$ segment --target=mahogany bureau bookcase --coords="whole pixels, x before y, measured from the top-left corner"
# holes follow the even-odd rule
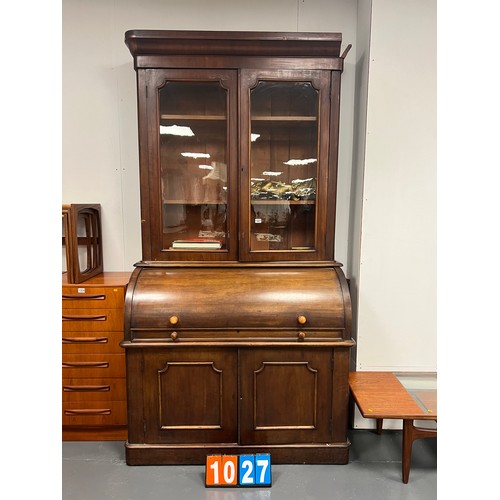
[[[341,54],[342,35],[337,33],[288,33],[131,30],[125,33],[125,42],[133,57],[137,80],[142,239],[142,260],[136,264],[125,297],[124,347],[127,364],[128,432],[125,457],[129,465],[172,464],[204,464],[206,455],[270,452],[274,463],[347,463],[350,443],[347,437],[349,352],[354,343],[351,337],[351,303],[346,278],[334,256],[340,87],[344,58],[350,46]]]

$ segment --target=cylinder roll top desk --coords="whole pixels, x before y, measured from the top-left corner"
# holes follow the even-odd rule
[[[341,54],[342,35],[337,33],[295,33],[133,30],[125,32],[125,42],[133,57],[137,80],[142,240],[142,260],[136,264],[125,297],[125,334],[121,344],[126,354],[128,417],[127,464],[132,465],[173,464],[203,464],[207,455],[270,452],[274,463],[348,463],[349,442],[347,432],[349,352],[354,343],[351,337],[351,304],[347,280],[334,255],[340,88],[344,57],[349,47]]]

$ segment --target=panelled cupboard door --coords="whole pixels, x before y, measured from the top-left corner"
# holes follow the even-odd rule
[[[331,443],[332,388],[332,353],[330,349],[283,348],[283,349],[241,349],[240,356],[241,404],[240,413],[240,444],[245,445],[308,443]]]
[[[145,439],[145,443],[237,443],[237,351],[233,349],[184,349],[151,350],[145,349],[143,353],[143,369]]]
[[[328,196],[332,196],[334,192],[329,188],[332,180],[329,176],[329,136],[331,76],[329,71],[311,70],[258,70],[242,69],[240,80],[241,180],[240,261],[276,260],[281,261],[324,260],[333,259],[333,249],[327,241],[332,239],[333,227],[329,225],[326,209]]]
[[[159,261],[178,260],[220,261],[236,259],[237,239],[237,72],[233,70],[201,69],[157,69],[140,71],[138,76],[139,102],[142,210],[144,260]],[[201,240],[209,244],[200,247]]]

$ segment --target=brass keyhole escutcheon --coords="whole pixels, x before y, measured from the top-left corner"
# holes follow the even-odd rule
[[[180,319],[176,316],[174,315],[169,318],[169,321],[171,325],[175,325],[178,324],[179,320]]]
[[[298,337],[299,341],[303,341],[304,340],[306,336],[305,332],[300,331],[298,334]]]
[[[178,337],[178,333],[176,332],[172,332],[170,335],[171,338],[174,342]]]

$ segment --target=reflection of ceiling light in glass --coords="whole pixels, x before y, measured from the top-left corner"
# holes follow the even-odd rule
[[[175,125],[167,126],[160,125],[160,134],[163,135],[189,136],[194,136],[194,134],[190,127],[184,126],[179,126]]]
[[[282,174],[282,172],[266,171],[265,170],[262,174],[262,175],[273,176],[278,176]]]
[[[184,152],[180,154],[182,155],[182,156],[190,158],[196,158],[194,159],[201,158],[210,158],[210,154],[206,153],[198,153]]]
[[[258,134],[252,133],[251,136],[251,142],[253,142],[257,140],[260,136],[260,134]]]
[[[305,179],[296,179],[291,181],[292,184],[299,183],[310,182],[316,180],[313,178],[309,178]]]
[[[282,162],[286,165],[294,166],[305,165],[316,162],[318,160],[314,158],[310,158],[311,159],[293,159],[286,161],[288,162]]]
[[[214,167],[210,165],[206,165],[202,164],[198,166],[200,167],[198,168],[208,170],[213,170],[214,168]]]

